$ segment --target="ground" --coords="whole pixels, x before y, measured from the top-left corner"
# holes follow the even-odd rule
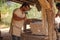
[[[9,40],[10,38],[9,30],[10,28],[8,27],[10,26],[3,23],[0,23],[0,27],[1,37],[3,37],[3,40]],[[1,40],[2,40],[2,39],[1,38]]]
[[[0,23],[0,31],[1,31],[1,37],[3,37],[3,39],[2,40],[11,40],[10,34],[9,34],[9,30],[10,28],[9,25],[7,25],[3,23]],[[60,36],[59,36],[59,39],[60,39]],[[59,35],[60,35],[60,32]],[[1,40],[1,39],[0,40]]]

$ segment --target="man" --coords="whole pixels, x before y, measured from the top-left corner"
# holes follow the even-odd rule
[[[12,36],[12,40],[21,40],[20,37],[21,37],[22,29],[24,22],[24,21],[26,17],[26,16],[25,12],[29,10],[30,8],[29,3],[25,2],[24,2],[21,7],[14,10],[13,15],[12,22],[10,30],[10,32]]]

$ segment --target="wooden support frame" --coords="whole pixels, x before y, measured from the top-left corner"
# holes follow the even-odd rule
[[[38,0],[42,7],[46,9],[51,9],[51,7],[47,0]]]
[[[49,1],[45,0],[38,0],[41,5],[43,10],[42,9],[43,13],[43,24],[44,28],[47,26],[48,26],[48,40],[57,40],[55,39],[54,38],[54,32],[53,34],[54,30],[54,18],[55,18],[53,10],[53,6],[54,0],[47,0]],[[47,22],[47,25],[46,24]]]

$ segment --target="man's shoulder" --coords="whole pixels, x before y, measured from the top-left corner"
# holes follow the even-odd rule
[[[19,8],[15,8],[17,9],[14,9],[14,12],[18,10],[19,10]]]

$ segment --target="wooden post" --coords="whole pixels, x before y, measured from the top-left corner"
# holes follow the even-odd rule
[[[56,40],[56,31],[54,30],[54,23],[55,21],[54,20],[55,19],[55,10],[54,9],[55,7],[54,7],[54,0],[48,0],[49,3],[50,3],[51,7],[52,10],[51,10],[50,16],[51,15],[51,20],[50,21],[51,21],[50,25],[53,25],[51,27],[48,28],[48,33],[50,35],[52,34],[52,40]],[[51,36],[49,36],[51,38]],[[52,31],[50,32],[50,31]],[[50,34],[50,33],[52,33]],[[48,14],[49,15],[49,14]],[[49,19],[49,18],[48,19]]]
[[[38,0],[42,8],[42,20],[43,26],[42,24],[43,29],[43,33],[46,35],[48,35],[48,31],[47,22],[46,11],[45,9],[50,9],[50,7],[49,3],[45,0]]]
[[[46,10],[47,16],[48,28],[48,40],[53,40],[53,36],[54,26],[54,15],[52,11],[53,10]]]
[[[45,0],[41,1],[43,0],[38,0],[41,5],[42,9],[43,8],[42,12],[43,10],[43,16],[44,14],[43,19],[44,22],[46,23],[43,23],[45,27],[46,25],[45,24],[47,23],[48,29],[48,40],[54,40],[53,35],[54,37],[53,33],[54,29],[54,20],[55,16],[54,18],[54,13],[52,9],[53,7],[52,3],[55,1],[51,0],[46,1],[48,0]],[[45,11],[44,12],[44,10],[45,10]]]

